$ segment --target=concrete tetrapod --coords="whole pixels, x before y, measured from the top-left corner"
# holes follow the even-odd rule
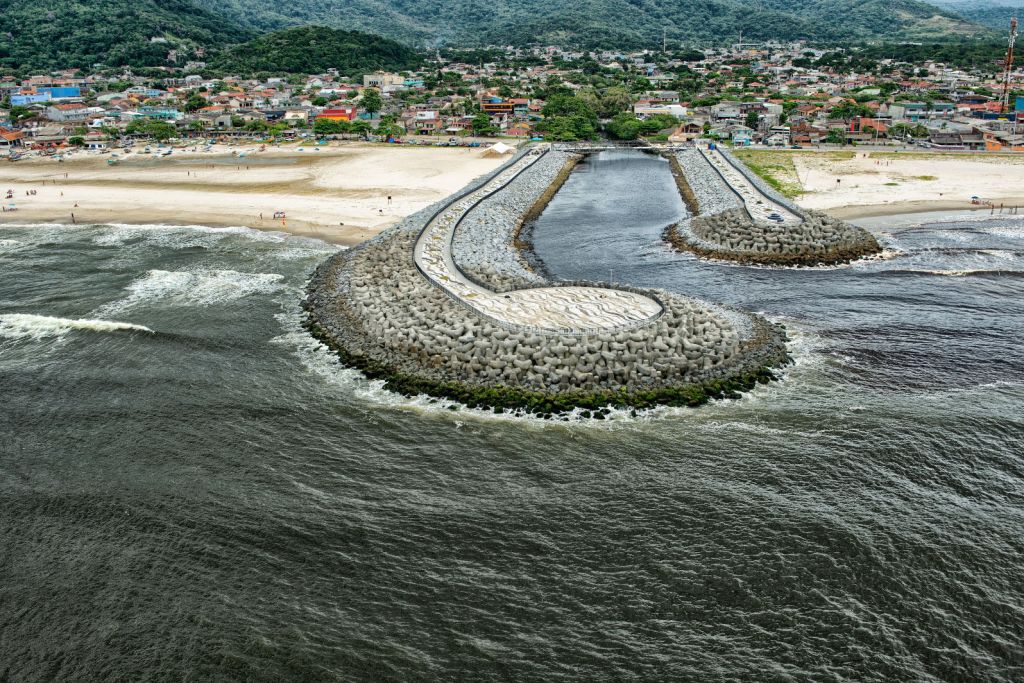
[[[536,150],[518,156],[458,196],[406,219],[403,223],[356,248],[333,256],[313,273],[305,303],[310,331],[370,377],[385,379],[389,388],[407,394],[423,393],[453,399],[468,405],[525,410],[545,414],[580,408],[590,411],[608,406],[698,405],[713,397],[734,395],[772,377],[770,369],[787,363],[784,332],[757,316],[664,292],[578,283],[548,283],[523,268],[510,242],[515,232],[516,211],[533,204],[548,186],[541,181],[563,162],[544,163],[548,152]],[[493,231],[506,237],[493,243],[489,258],[504,287],[499,292],[476,281],[486,260],[478,259],[472,279],[456,265],[456,255],[472,248],[459,242],[472,232],[459,234],[459,223],[478,219],[479,210],[504,219]]]

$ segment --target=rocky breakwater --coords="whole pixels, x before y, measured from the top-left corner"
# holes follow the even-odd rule
[[[509,242],[524,207],[533,206],[566,161],[553,153],[531,153],[519,156],[448,203],[425,210],[366,243],[331,257],[313,273],[305,303],[310,331],[339,354],[343,361],[398,392],[448,398],[470,406],[522,410],[545,415],[577,409],[601,417],[609,406],[644,408],[660,405],[699,405],[715,397],[732,397],[772,378],[771,369],[787,363],[784,331],[760,317],[665,292],[539,281],[518,259]],[[461,260],[472,272],[472,279],[456,265]],[[480,232],[490,222],[493,239]],[[465,221],[477,221],[468,230],[459,228]]]
[[[536,272],[531,260],[525,257],[519,241],[524,222],[540,213],[582,156],[568,151],[551,151],[533,163],[529,173],[521,174],[509,183],[501,192],[490,195],[464,217],[456,229],[453,238],[452,252],[456,265],[470,278],[495,290],[502,291],[547,283],[545,278]]]
[[[670,159],[681,192],[693,216],[666,229],[665,239],[676,248],[710,258],[753,264],[785,266],[810,266],[839,264],[880,253],[881,247],[869,232],[822,213],[803,210],[780,195],[726,151],[691,148],[674,154]]]

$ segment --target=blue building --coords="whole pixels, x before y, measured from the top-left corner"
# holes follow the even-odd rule
[[[48,92],[52,99],[78,98],[81,97],[81,89],[78,87],[52,87],[41,89],[41,92]]]
[[[51,101],[52,98],[50,94],[42,91],[41,93],[28,95],[12,95],[10,98],[12,106],[26,106],[30,104]]]

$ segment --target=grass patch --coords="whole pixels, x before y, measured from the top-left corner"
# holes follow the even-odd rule
[[[926,181],[934,181],[938,179],[938,177],[933,175],[922,175],[918,176],[912,176],[913,180]]]
[[[900,184],[896,182],[889,182],[884,184],[886,185],[884,186],[897,186]]]
[[[803,189],[793,159],[793,152],[740,149],[733,149],[733,154],[742,161],[755,173],[762,178],[771,186],[787,198],[793,198],[803,193]]]

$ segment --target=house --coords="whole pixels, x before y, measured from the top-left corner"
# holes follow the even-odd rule
[[[405,86],[405,77],[398,74],[379,71],[372,74],[364,75],[363,80],[364,87],[368,87],[377,88],[383,90],[389,86]]]
[[[357,107],[353,105],[346,105],[322,110],[316,117],[319,120],[342,121],[354,121],[357,117]],[[289,119],[292,120],[299,120],[297,119]]]
[[[0,151],[9,151],[22,146],[25,135],[23,132],[4,129],[0,129]]]
[[[688,112],[687,108],[679,104],[656,104],[639,102],[634,105],[633,110],[634,114],[639,118],[644,119],[657,115],[666,114],[681,120],[687,116]]]
[[[739,121],[742,117],[742,112],[740,103],[736,102],[722,102],[712,106],[711,111],[715,121]]]
[[[769,146],[790,146],[792,138],[790,126],[772,126],[768,131],[763,143]]]
[[[489,97],[482,100],[480,103],[481,110],[490,117],[502,115],[513,116],[515,108],[513,101],[507,101],[499,97]]]
[[[282,118],[284,122],[291,124],[297,123],[308,124],[309,118],[309,112],[302,109],[290,109],[285,111]]]
[[[737,146],[749,146],[752,142],[753,130],[744,126],[736,126],[732,128],[730,135],[732,143]]]
[[[410,132],[421,135],[426,135],[440,132],[443,128],[443,123],[438,111],[428,110],[426,111],[417,111],[410,117],[404,121],[406,129]]]
[[[106,151],[109,147],[109,143],[105,135],[97,131],[90,131],[85,137],[85,148],[92,151]]]
[[[47,118],[53,121],[59,122],[74,121],[81,121],[87,118],[89,111],[87,107],[81,104],[58,104],[47,107],[45,111]]]

